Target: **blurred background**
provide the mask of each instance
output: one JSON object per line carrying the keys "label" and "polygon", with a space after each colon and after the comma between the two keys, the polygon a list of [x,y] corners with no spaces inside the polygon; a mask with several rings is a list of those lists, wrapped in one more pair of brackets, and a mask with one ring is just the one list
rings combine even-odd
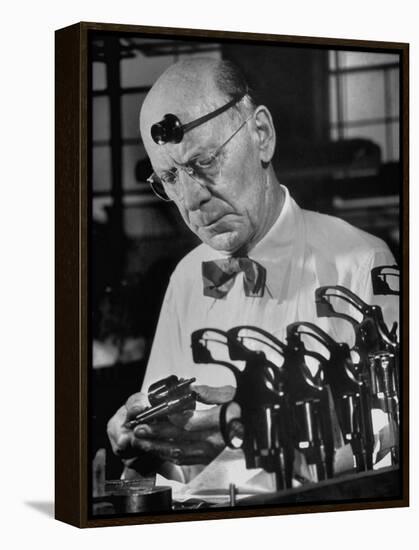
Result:
{"label": "blurred background", "polygon": [[[399,223],[399,204],[401,188],[400,145],[399,54],[324,49],[296,46],[246,44],[233,42],[215,42],[113,35],[96,33],[90,43],[91,77],[91,186],[92,208],[91,240],[92,372],[92,452],[101,447],[107,447],[105,423],[127,397],[140,388],[162,300],[172,270],[181,257],[199,243],[196,238],[184,225],[174,205],[162,201],[154,195],[146,180],[152,171],[138,133],[138,116],[142,101],[158,76],[175,61],[189,56],[199,56],[230,59],[242,68],[273,115],[278,137],[274,166],[281,182],[286,185],[301,207],[337,216],[385,240],[398,260],[400,246]],[[119,464],[107,461],[107,477],[117,477]]]}

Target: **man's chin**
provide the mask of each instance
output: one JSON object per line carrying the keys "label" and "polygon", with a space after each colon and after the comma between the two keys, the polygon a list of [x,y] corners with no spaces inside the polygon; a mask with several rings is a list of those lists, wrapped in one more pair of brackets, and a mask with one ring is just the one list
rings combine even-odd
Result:
{"label": "man's chin", "polygon": [[198,235],[205,244],[216,250],[224,253],[230,255],[237,251],[243,244],[237,231],[230,231],[222,233],[210,235],[202,234],[204,233]]}

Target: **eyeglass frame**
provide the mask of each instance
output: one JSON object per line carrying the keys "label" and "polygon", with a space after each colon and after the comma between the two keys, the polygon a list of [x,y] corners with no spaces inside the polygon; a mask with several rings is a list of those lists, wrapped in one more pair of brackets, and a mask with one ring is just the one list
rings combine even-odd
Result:
{"label": "eyeglass frame", "polygon": [[[222,151],[247,123],[254,115],[253,111],[232,134],[220,145],[213,151],[207,155],[207,159],[210,158],[217,159]],[[185,172],[190,177],[199,183],[202,183],[202,178],[198,178],[194,172],[194,168],[190,164],[193,160],[183,164],[177,162],[169,155],[168,155],[175,165],[175,168]],[[153,191],[157,197],[166,202],[174,202],[167,194],[167,198],[163,196],[154,188],[153,181],[154,177],[159,179],[164,190],[164,184],[161,178],[153,171],[151,175],[146,180],[150,185]],[[221,164],[218,170],[221,171]]]}

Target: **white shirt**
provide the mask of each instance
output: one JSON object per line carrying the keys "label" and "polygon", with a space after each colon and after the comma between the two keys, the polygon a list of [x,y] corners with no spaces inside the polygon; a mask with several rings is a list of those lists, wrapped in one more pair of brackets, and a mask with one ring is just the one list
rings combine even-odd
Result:
{"label": "white shirt", "polygon": [[221,299],[204,296],[201,269],[201,262],[226,257],[205,244],[200,245],[181,260],[171,277],[162,307],[142,390],[147,391],[150,384],[172,374],[185,378],[196,377],[197,383],[214,386],[235,385],[234,377],[228,369],[215,365],[198,365],[193,362],[191,350],[191,333],[198,329],[211,328],[226,330],[239,325],[252,325],[262,328],[284,342],[288,324],[297,321],[309,321],[321,327],[339,342],[347,342],[351,347],[354,339],[352,326],[342,319],[317,317],[314,296],[315,289],[325,285],[340,285],[350,289],[368,304],[381,305],[387,325],[391,327],[394,321],[398,321],[398,296],[373,296],[371,281],[371,268],[381,265],[394,265],[395,261],[386,244],[381,240],[337,218],[299,208],[284,186],[285,196],[284,206],[276,222],[262,240],[247,255],[265,267],[267,271],[265,291],[263,297],[247,297],[243,290],[243,274],[238,274],[228,295]]}

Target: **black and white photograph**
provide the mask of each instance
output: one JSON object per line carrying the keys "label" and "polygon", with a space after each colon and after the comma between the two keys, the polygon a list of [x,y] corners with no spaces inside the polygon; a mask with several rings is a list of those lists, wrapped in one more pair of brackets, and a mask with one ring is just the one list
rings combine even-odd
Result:
{"label": "black and white photograph", "polygon": [[88,31],[88,191],[89,195],[88,254],[88,494],[90,519],[208,512],[251,511],[342,503],[381,503],[403,499],[403,348],[402,297],[403,233],[402,228],[403,182],[402,50],[372,43],[368,46],[281,42],[152,33]]}

